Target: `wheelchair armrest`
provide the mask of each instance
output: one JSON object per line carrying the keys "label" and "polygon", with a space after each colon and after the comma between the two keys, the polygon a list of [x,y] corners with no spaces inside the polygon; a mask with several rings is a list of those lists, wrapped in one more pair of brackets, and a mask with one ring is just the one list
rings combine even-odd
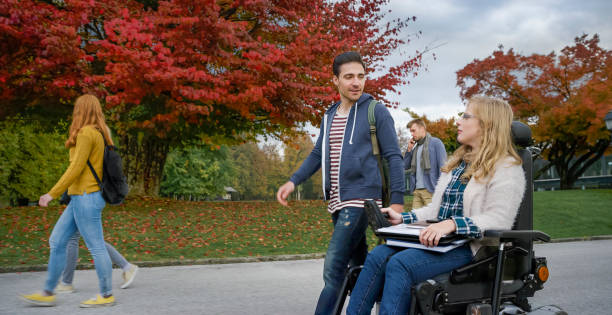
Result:
{"label": "wheelchair armrest", "polygon": [[487,230],[483,233],[485,237],[497,238],[504,241],[509,241],[518,239],[523,240],[529,241],[534,240],[539,240],[545,242],[550,242],[550,236],[540,231],[536,230]]}

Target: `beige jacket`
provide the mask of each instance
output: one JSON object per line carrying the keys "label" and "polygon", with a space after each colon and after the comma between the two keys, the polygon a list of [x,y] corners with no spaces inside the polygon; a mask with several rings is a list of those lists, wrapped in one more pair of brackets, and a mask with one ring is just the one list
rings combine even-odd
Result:
{"label": "beige jacket", "polygon": [[[499,161],[496,165],[494,173],[486,178],[480,180],[470,179],[464,191],[463,200],[463,216],[468,217],[478,226],[483,234],[487,230],[504,229],[511,229],[525,190],[525,176],[521,165],[513,164],[514,158],[508,157]],[[431,203],[421,208],[413,210],[419,221],[437,218],[441,203],[443,194],[452,177],[450,172],[442,172],[435,189]],[[475,240],[470,243],[471,249],[474,256],[482,245],[495,245],[494,240],[483,238]]]}

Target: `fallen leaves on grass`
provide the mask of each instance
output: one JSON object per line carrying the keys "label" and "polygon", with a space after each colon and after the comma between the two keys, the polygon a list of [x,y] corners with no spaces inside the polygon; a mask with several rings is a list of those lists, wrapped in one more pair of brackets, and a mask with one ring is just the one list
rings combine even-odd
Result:
{"label": "fallen leaves on grass", "polygon": [[[331,218],[322,201],[293,201],[290,207],[284,207],[275,202],[254,201],[250,202],[193,202],[151,198],[133,198],[119,206],[107,206],[103,212],[103,226],[106,240],[130,260],[191,259],[215,257],[262,256],[269,255],[325,252],[332,230]],[[49,253],[48,237],[65,206],[43,207],[20,207],[0,209],[0,265],[33,264],[47,263]],[[90,256],[87,250],[81,250],[79,255],[83,261],[88,261]],[[86,248],[81,241],[81,249]]]}

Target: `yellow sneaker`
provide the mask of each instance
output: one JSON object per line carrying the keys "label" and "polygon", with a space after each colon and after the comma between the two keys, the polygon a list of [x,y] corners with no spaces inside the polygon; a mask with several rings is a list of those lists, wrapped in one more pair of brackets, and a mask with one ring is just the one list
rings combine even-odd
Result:
{"label": "yellow sneaker", "polygon": [[55,305],[56,297],[55,295],[47,296],[40,293],[33,293],[35,294],[25,295],[20,295],[21,299],[33,305],[40,306],[53,306]]}
{"label": "yellow sneaker", "polygon": [[124,281],[120,288],[122,289],[126,289],[134,280],[139,268],[138,266],[132,264],[132,267],[127,271],[122,274]]}
{"label": "yellow sneaker", "polygon": [[55,293],[60,293],[58,294],[67,293],[71,293],[75,292],[75,290],[73,286],[69,284],[67,284],[59,283],[55,289]]}
{"label": "yellow sneaker", "polygon": [[114,296],[111,296],[107,298],[102,297],[99,293],[96,297],[90,299],[85,301],[80,304],[80,307],[84,308],[103,307],[107,306],[111,306],[115,304],[115,300]]}

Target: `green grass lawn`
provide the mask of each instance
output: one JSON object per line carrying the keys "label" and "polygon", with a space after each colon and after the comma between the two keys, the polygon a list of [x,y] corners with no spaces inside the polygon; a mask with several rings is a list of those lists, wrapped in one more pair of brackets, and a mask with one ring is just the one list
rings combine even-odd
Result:
{"label": "green grass lawn", "polygon": [[[595,189],[591,190],[578,190],[548,191],[534,192],[534,229],[545,232],[553,238],[584,237],[599,235],[612,235],[612,190],[608,189]],[[412,201],[412,196],[406,196],[405,201],[405,205],[410,205]]]}
{"label": "green grass lawn", "polygon": [[[124,205],[106,207],[103,214],[106,240],[111,243],[130,261],[145,261],[165,259],[190,259],[316,253],[325,251],[332,231],[331,220],[322,201],[306,201],[292,202],[290,207],[282,207],[276,202],[190,202],[165,199],[135,198],[127,201]],[[612,190],[536,192],[534,199],[535,207],[534,222],[535,228],[548,233],[554,238],[612,234]],[[63,210],[64,206],[52,206],[47,208],[37,207],[0,208],[0,266],[47,263],[49,253],[48,238],[54,224]],[[89,253],[85,250],[80,250],[81,262],[90,262]],[[368,231],[369,244],[374,247],[376,237]]]}
{"label": "green grass lawn", "polygon": [[604,235],[612,235],[612,190],[594,189],[589,190],[542,191],[534,193],[534,228],[547,233],[553,238],[581,237],[585,236]]}

